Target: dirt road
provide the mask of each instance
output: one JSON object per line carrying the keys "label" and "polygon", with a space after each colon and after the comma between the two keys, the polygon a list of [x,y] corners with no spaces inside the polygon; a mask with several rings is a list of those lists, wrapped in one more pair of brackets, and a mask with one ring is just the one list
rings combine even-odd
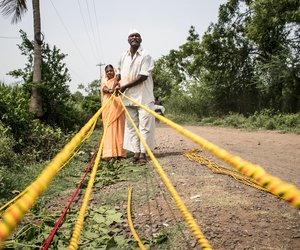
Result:
{"label": "dirt road", "polygon": [[[187,159],[182,152],[199,146],[187,139],[171,128],[159,123],[156,132],[157,147],[154,152],[157,158],[164,168],[171,181],[198,223],[202,231],[214,249],[300,249],[300,212],[288,203],[270,194],[248,186],[235,180],[229,176],[212,173],[208,168]],[[186,126],[185,128],[233,154],[253,163],[260,165],[270,174],[278,177],[282,180],[293,184],[300,188],[300,135],[284,134],[272,131],[249,131],[225,128],[219,128]],[[152,215],[152,225],[168,227],[176,223],[176,219],[181,217],[170,198],[167,198],[170,202],[172,207],[167,206],[165,196],[169,195],[161,181],[157,185],[161,187],[150,205],[141,205],[138,210],[142,214],[148,213]],[[169,249],[193,249],[193,241],[189,239],[185,247],[177,242]],[[217,162],[218,160],[210,154],[205,154],[205,156]],[[141,225],[149,223],[149,219],[140,220]],[[184,235],[188,231],[184,229]]]}

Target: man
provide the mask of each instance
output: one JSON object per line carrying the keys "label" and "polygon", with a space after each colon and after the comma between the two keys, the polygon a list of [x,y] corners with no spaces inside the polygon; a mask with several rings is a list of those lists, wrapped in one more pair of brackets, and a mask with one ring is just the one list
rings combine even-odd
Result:
{"label": "man", "polygon": [[[130,48],[122,55],[118,64],[116,80],[115,82],[116,90],[123,92],[127,96],[139,103],[153,110],[154,110],[153,82],[151,72],[154,67],[154,61],[147,51],[143,49],[141,45],[142,39],[140,33],[134,29],[129,32],[128,41]],[[154,148],[154,140],[155,118],[146,111],[131,102],[125,98],[122,99],[131,117],[138,128],[142,136],[152,151]],[[146,157],[146,151],[134,129],[129,119],[126,116],[124,140],[124,148],[134,153],[133,160],[141,164],[145,164],[147,162]]]}

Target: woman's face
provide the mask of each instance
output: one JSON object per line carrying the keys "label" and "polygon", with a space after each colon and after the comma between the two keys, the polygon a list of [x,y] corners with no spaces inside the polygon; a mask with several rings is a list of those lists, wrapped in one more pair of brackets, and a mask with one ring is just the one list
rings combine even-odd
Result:
{"label": "woman's face", "polygon": [[105,71],[107,78],[110,79],[114,77],[115,75],[114,69],[110,67],[108,67]]}

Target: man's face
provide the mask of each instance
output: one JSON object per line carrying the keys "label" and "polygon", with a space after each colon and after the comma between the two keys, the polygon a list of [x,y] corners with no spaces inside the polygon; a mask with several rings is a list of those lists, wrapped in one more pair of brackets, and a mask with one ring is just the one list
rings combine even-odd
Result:
{"label": "man's face", "polygon": [[128,43],[129,43],[131,47],[139,47],[142,41],[142,39],[140,35],[141,34],[135,33],[131,34],[128,37]]}

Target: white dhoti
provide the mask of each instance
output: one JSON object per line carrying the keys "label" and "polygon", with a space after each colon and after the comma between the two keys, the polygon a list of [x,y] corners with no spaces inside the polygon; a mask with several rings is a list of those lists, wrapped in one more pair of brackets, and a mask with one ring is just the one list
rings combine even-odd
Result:
{"label": "white dhoti", "polygon": [[[127,110],[135,124],[139,130],[143,138],[146,142],[150,149],[153,150],[155,145],[154,135],[155,133],[155,117],[150,114],[146,111],[136,106],[126,106]],[[146,153],[146,150],[139,138],[135,130],[127,116],[126,117],[125,127],[124,140],[124,145],[123,145],[125,149],[135,153]],[[149,109],[154,110],[154,103],[149,103],[151,104],[146,105]]]}

